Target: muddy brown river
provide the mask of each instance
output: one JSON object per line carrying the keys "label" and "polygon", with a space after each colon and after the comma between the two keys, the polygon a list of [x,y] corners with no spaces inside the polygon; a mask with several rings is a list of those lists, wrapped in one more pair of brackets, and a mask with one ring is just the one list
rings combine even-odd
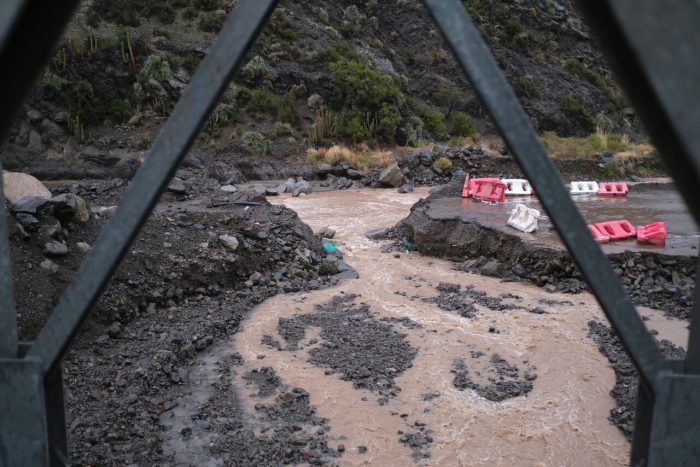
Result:
{"label": "muddy brown river", "polygon": [[[318,193],[300,198],[279,197],[275,200],[295,210],[315,231],[327,225],[337,230],[336,241],[347,262],[357,269],[359,279],[345,281],[330,289],[272,297],[254,309],[230,344],[246,363],[236,371],[236,384],[250,419],[255,420],[255,399],[247,397],[252,390],[239,377],[248,370],[271,366],[284,383],[306,389],[319,417],[329,419],[329,446],[344,445],[345,451],[337,461],[340,465],[502,465],[626,465],[630,446],[619,430],[606,420],[614,403],[609,393],[615,381],[614,373],[587,334],[589,319],[605,320],[591,294],[568,295],[553,293],[525,284],[503,283],[496,279],[455,271],[450,262],[405,252],[398,255],[380,253],[380,243],[364,238],[367,230],[392,225],[406,215],[412,205],[429,191],[422,188],[411,194],[369,189]],[[353,382],[310,362],[310,352],[322,345],[321,329],[310,325],[293,348],[280,334],[280,319],[316,313],[314,306],[346,294],[358,294],[357,303],[365,302],[376,319],[387,319],[417,352],[411,366],[403,372],[396,370],[394,394],[381,402],[377,392],[353,387]],[[493,353],[534,377],[531,392],[498,402],[489,400],[473,390],[455,388],[454,362],[464,361],[475,381],[490,381],[488,362]],[[478,304],[472,317],[463,317],[423,299],[437,296],[436,286],[441,282],[472,286],[474,291],[523,308],[498,312]],[[644,309],[648,326],[678,345],[686,346],[684,322],[668,320],[654,310]],[[430,457],[420,456],[401,437],[415,431],[417,426],[433,441],[421,449]],[[278,349],[268,344],[271,340],[281,343]],[[525,311],[537,307],[546,314]],[[396,321],[408,318],[409,327]],[[183,401],[182,410],[187,411],[187,401]]]}

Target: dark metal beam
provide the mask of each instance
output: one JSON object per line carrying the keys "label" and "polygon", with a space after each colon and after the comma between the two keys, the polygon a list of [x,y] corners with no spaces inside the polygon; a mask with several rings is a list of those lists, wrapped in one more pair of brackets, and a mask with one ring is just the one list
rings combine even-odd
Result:
{"label": "dark metal beam", "polygon": [[0,358],[16,358],[18,351],[18,343],[16,313],[13,288],[12,264],[8,236],[9,231],[8,227],[3,184],[2,177],[2,169],[0,166]]}
{"label": "dark metal beam", "polygon": [[40,73],[47,62],[64,28],[78,3],[78,0],[33,0],[24,2],[20,5],[17,0],[0,0],[1,3],[9,2],[0,9],[0,13],[15,14],[14,22],[9,18],[0,19],[0,38],[4,40],[0,44],[0,78],[0,141],[4,140],[15,117]]}
{"label": "dark metal beam", "polygon": [[593,292],[615,330],[621,338],[641,375],[651,388],[655,390],[655,375],[660,371],[670,369],[622,287],[609,262],[591,236],[583,218],[562,182],[559,174],[541,145],[528,118],[462,4],[457,0],[423,0],[425,4],[479,97],[514,154],[522,170],[532,183],[541,202],[569,251],[590,285]]}
{"label": "dark metal beam", "polygon": [[698,59],[700,55],[700,35],[697,30],[700,17],[700,2],[684,0],[578,0],[577,4],[601,45],[607,61],[615,73],[617,79],[631,101],[666,165],[696,222],[700,225],[700,198],[697,193],[700,175],[700,74]]}
{"label": "dark metal beam", "polygon": [[241,0],[225,23],[209,53],[194,76],[189,86],[173,110],[144,163],[135,176],[112,218],[94,245],[90,254],[64,293],[28,355],[42,358],[46,372],[60,360],[85,317],[94,304],[156,203],[158,198],[191,146],[223,92],[242,62],[249,48],[253,43],[278,0]]}

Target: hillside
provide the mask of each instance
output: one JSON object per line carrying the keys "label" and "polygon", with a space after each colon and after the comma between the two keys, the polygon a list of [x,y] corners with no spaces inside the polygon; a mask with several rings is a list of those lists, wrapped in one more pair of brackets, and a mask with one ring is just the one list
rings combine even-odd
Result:
{"label": "hillside", "polygon": [[[460,146],[483,143],[498,152],[505,152],[482,108],[419,0],[314,2],[282,1],[237,79],[224,96],[196,145],[196,154],[233,160],[251,156],[303,162],[309,147],[327,147],[333,144],[420,147],[433,143]],[[29,171],[46,178],[105,176],[105,166],[112,175],[128,177],[138,165],[214,39],[215,34],[235,2],[228,0],[86,0],[71,24],[1,153],[4,167]],[[551,138],[576,136],[586,137],[597,128],[639,139],[636,122],[569,0],[514,0],[493,2],[470,0],[465,3],[539,132]]]}

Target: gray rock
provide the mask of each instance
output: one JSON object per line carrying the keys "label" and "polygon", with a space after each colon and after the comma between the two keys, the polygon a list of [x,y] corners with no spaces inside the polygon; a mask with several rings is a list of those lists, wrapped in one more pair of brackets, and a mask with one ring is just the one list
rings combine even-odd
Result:
{"label": "gray rock", "polygon": [[44,253],[46,256],[55,257],[59,257],[64,256],[68,254],[68,247],[64,244],[57,241],[50,241],[45,244]]}
{"label": "gray rock", "polygon": [[167,190],[173,193],[182,195],[186,194],[187,190],[187,189],[185,185],[182,180],[176,177],[174,177],[169,185],[168,184]]}
{"label": "gray rock", "polygon": [[398,188],[398,193],[409,193],[414,191],[414,185],[410,183],[405,183]]}
{"label": "gray rock", "polygon": [[21,198],[12,204],[12,210],[17,213],[37,214],[38,209],[49,201],[45,197],[30,196],[26,196]]}
{"label": "gray rock", "polygon": [[320,264],[319,269],[319,273],[322,275],[334,275],[340,273],[340,268],[337,259],[329,259],[331,258],[325,260]]}
{"label": "gray rock", "polygon": [[228,235],[221,235],[220,234],[219,239],[225,248],[231,251],[235,251],[238,247],[239,243],[236,237]]}
{"label": "gray rock", "polygon": [[238,191],[237,187],[236,187],[232,185],[225,185],[221,187],[220,186],[220,190],[228,193],[235,193]]}
{"label": "gray rock", "polygon": [[363,172],[361,172],[357,170],[351,168],[346,171],[346,174],[348,178],[353,179],[355,180],[360,179],[364,176]]}
{"label": "gray rock", "polygon": [[90,250],[91,252],[91,247],[88,243],[82,242],[78,242],[77,241],[76,246],[83,254],[88,253]]}
{"label": "gray rock", "polygon": [[279,194],[283,194],[288,191],[288,188],[286,184],[280,184],[280,185],[276,187],[276,189]]}
{"label": "gray rock", "polygon": [[297,197],[303,194],[309,194],[312,192],[312,188],[310,184],[302,179],[295,183],[292,193],[292,197]]}
{"label": "gray rock", "polygon": [[59,267],[49,259],[46,259],[40,263],[40,268],[44,269],[50,273],[50,274],[54,274],[58,272]]}
{"label": "gray rock", "polygon": [[292,192],[295,187],[295,185],[296,181],[292,178],[288,178],[285,184],[287,188],[286,192]]}
{"label": "gray rock", "polygon": [[31,129],[29,133],[29,140],[28,147],[31,149],[41,149],[43,145],[41,136],[36,130],[32,129]]}
{"label": "gray rock", "polygon": [[322,238],[326,238],[331,239],[335,237],[336,231],[327,226],[326,226],[319,231],[319,236]]}
{"label": "gray rock", "polygon": [[517,264],[512,268],[512,272],[517,276],[523,278],[527,276],[527,271],[521,264]]}
{"label": "gray rock", "polygon": [[39,221],[34,215],[26,213],[16,213],[16,217],[22,227],[28,231],[36,231],[39,226]]}
{"label": "gray rock", "polygon": [[53,207],[53,214],[55,218],[62,222],[74,221],[85,222],[89,219],[89,212],[87,204],[83,199],[71,193],[63,193],[65,194],[58,195],[50,199],[49,202]]}
{"label": "gray rock", "polygon": [[331,164],[327,163],[318,163],[315,168],[316,172],[322,174],[330,172],[333,170],[333,166]]}
{"label": "gray rock", "polygon": [[28,174],[17,172],[11,172],[3,171],[2,175],[3,181],[3,189],[6,200],[12,204],[24,197],[39,197],[48,199],[52,196],[49,190],[36,178]]}
{"label": "gray rock", "polygon": [[279,193],[276,188],[267,187],[265,191],[265,195],[268,196],[277,196]]}
{"label": "gray rock", "polygon": [[253,188],[251,188],[244,191],[239,192],[232,196],[232,201],[243,202],[262,202],[266,201],[265,192],[260,192]]}
{"label": "gray rock", "polygon": [[403,183],[404,179],[403,173],[399,167],[397,161],[382,170],[379,176],[379,182],[384,185],[388,186],[399,187]]}
{"label": "gray rock", "polygon": [[377,239],[381,239],[385,237],[389,230],[389,228],[378,228],[369,231],[365,234],[368,239],[377,240]]}
{"label": "gray rock", "polygon": [[499,262],[496,260],[492,260],[487,263],[483,266],[480,269],[481,274],[487,276],[496,276],[498,275],[499,267]]}

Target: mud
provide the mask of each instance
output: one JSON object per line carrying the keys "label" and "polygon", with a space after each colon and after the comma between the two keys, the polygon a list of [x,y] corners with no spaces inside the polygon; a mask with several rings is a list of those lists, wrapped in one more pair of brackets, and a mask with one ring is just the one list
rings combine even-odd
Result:
{"label": "mud", "polygon": [[[461,270],[502,278],[506,281],[530,281],[548,290],[577,293],[587,288],[582,276],[546,220],[541,221],[537,235],[525,234],[505,225],[512,202],[494,205],[444,196],[454,191],[456,182],[440,188],[412,208],[409,216],[396,225],[389,235],[395,240],[389,251],[405,250],[406,246],[432,256],[446,257],[459,262]],[[698,231],[678,197],[663,188],[655,187],[648,190],[641,188],[639,194],[630,196],[630,201],[603,200],[599,199],[579,202],[584,214],[597,221],[619,217],[625,212],[636,212],[632,220],[639,223],[642,215],[648,220],[667,220],[671,234],[668,248],[636,245],[634,241],[622,242],[618,245],[603,247],[621,280],[635,304],[662,309],[672,316],[687,319],[691,309],[697,253]],[[641,210],[621,210],[620,206],[627,202],[643,207],[646,200],[656,196],[651,213]],[[668,207],[664,207],[669,195]]]}

